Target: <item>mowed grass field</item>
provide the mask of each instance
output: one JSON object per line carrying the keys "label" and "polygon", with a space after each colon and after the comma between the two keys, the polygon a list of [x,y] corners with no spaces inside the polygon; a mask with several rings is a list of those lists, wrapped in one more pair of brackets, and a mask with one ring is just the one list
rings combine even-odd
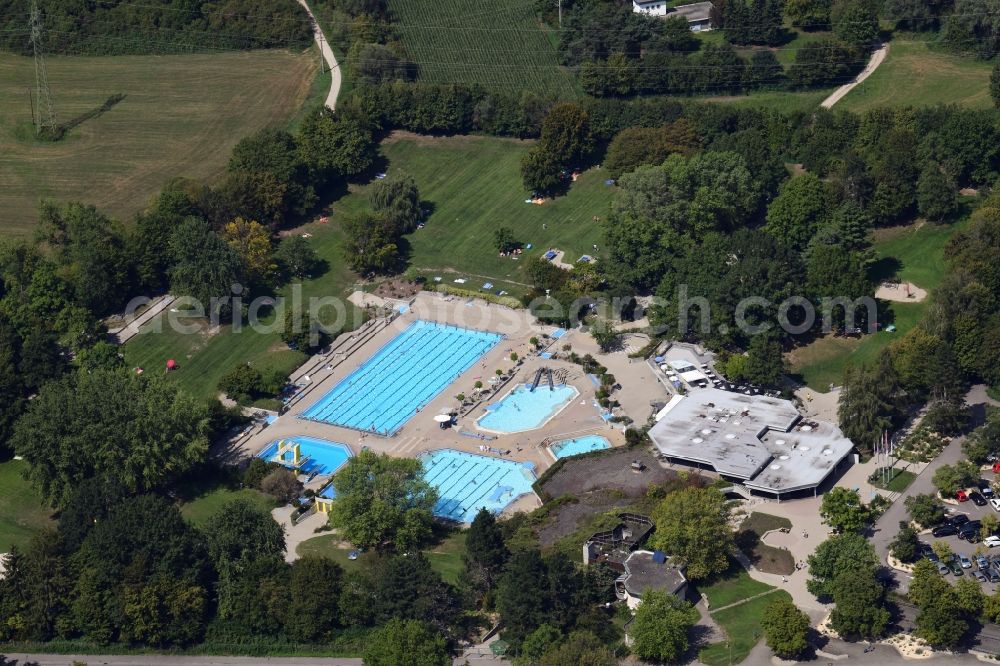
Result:
{"label": "mowed grass field", "polygon": [[7,553],[14,544],[22,550],[27,547],[33,535],[44,528],[54,525],[50,512],[42,503],[41,497],[22,476],[27,467],[27,462],[12,460],[0,464],[0,553]]}
{"label": "mowed grass field", "polygon": [[989,108],[992,104],[988,85],[993,62],[931,50],[926,42],[895,39],[890,42],[890,48],[886,59],[869,78],[846,95],[834,108],[860,113],[879,106],[931,106],[937,104],[955,104],[976,108]]}
{"label": "mowed grass field", "polygon": [[[387,172],[413,175],[425,206],[432,210],[425,227],[407,236],[411,265],[424,273],[471,280],[489,280],[513,292],[525,290],[527,279],[524,268],[529,259],[538,256],[551,247],[563,249],[570,264],[584,254],[600,257],[601,232],[596,218],[606,217],[616,188],[606,185],[607,172],[597,167],[582,173],[566,194],[537,205],[524,202],[528,196],[521,183],[519,163],[532,142],[476,136],[428,137],[398,132],[383,141],[380,150],[387,163]],[[509,227],[518,241],[533,246],[518,260],[499,257],[494,245],[493,233],[497,227]],[[333,205],[332,221],[368,208],[368,186],[361,186]]]}
{"label": "mowed grass field", "polygon": [[[154,321],[124,345],[123,350],[127,363],[132,367],[138,366],[154,372],[163,372],[168,359],[175,359],[180,366],[168,376],[185,390],[198,397],[210,399],[217,396],[219,379],[238,365],[249,362],[261,371],[278,370],[287,375],[308,358],[303,352],[290,350],[280,337],[279,326],[267,331],[254,330],[245,323],[238,332],[229,324],[212,329],[205,320],[179,319],[180,323],[190,326],[190,330],[177,330],[162,316],[157,329]],[[300,287],[286,286],[277,294],[291,299],[293,289],[300,290],[301,303],[307,306],[309,298],[330,296],[345,299],[355,278],[343,261],[343,237],[339,229],[329,225],[309,224],[310,244],[327,263],[325,272],[301,283]],[[360,313],[352,307],[347,310],[348,327],[353,328],[361,323]],[[329,321],[335,315],[327,310],[321,314]],[[263,321],[265,325],[274,322],[273,317]]]}
{"label": "mowed grass field", "polygon": [[434,83],[480,84],[487,89],[517,94],[524,90],[569,99],[577,97],[580,93],[572,74],[560,65],[556,45],[557,35],[537,21],[534,0],[387,0],[394,23],[409,56],[419,67],[419,80]]}
{"label": "mowed grass field", "polygon": [[[873,362],[884,348],[903,335],[920,321],[929,301],[925,300],[917,303],[883,302],[882,306],[888,309],[887,316],[880,323],[884,326],[892,322],[898,329],[893,333],[882,331],[857,339],[828,336],[792,351],[787,357],[792,373],[800,376],[805,383],[815,390],[826,392],[831,384],[840,385],[846,364],[865,364]],[[938,225],[922,222],[909,225],[877,230],[874,237],[874,248],[878,261],[873,271],[879,279],[895,278],[901,281],[910,282],[930,292],[938,285],[946,270],[944,249],[950,236],[968,224],[968,217],[954,223]]]}
{"label": "mowed grass field", "polygon": [[95,204],[108,215],[128,221],[170,179],[181,176],[210,181],[221,175],[237,140],[265,126],[283,126],[294,120],[309,95],[319,67],[311,49],[300,54],[277,50],[165,56],[53,57],[46,59],[54,111],[61,124],[101,106],[111,95],[124,94],[124,99],[104,114],[84,121],[59,142],[47,143],[34,140],[27,90],[35,85],[33,59],[0,53],[0,223],[6,236],[27,234],[36,222],[40,198]]}

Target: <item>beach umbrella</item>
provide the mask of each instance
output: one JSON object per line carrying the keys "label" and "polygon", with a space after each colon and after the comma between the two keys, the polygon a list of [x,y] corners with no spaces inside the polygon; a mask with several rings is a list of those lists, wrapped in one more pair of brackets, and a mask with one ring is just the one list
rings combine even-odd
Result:
{"label": "beach umbrella", "polygon": [[451,421],[452,419],[451,415],[447,414],[440,414],[436,416],[435,415],[434,420],[439,423],[446,423]]}
{"label": "beach umbrella", "polygon": [[168,370],[172,370],[176,368],[177,364],[175,360],[173,359],[168,359],[166,363],[166,367]]}

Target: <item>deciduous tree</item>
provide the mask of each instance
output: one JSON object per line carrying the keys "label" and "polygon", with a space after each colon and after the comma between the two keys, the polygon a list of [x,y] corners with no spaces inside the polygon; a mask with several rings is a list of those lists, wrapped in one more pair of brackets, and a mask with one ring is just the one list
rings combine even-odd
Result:
{"label": "deciduous tree", "polygon": [[379,630],[375,632],[367,642],[363,657],[364,666],[397,666],[404,664],[414,666],[448,666],[452,661],[448,654],[445,639],[418,621],[393,619]]}
{"label": "deciduous tree", "polygon": [[423,469],[420,460],[405,458],[395,458],[369,451],[363,451],[350,459],[333,477],[333,485],[337,493],[330,512],[330,525],[340,530],[344,538],[363,548],[384,548],[392,544],[403,552],[416,547],[429,536],[433,519],[431,511],[437,500],[437,492],[423,477]]}
{"label": "deciduous tree", "polygon": [[688,633],[698,619],[698,612],[688,603],[664,591],[647,590],[636,612],[630,631],[634,640],[633,647],[635,654],[645,661],[674,662],[687,651],[689,644]]}
{"label": "deciduous tree", "polygon": [[650,538],[650,545],[680,558],[685,562],[687,578],[694,580],[700,580],[725,570],[729,564],[728,556],[734,549],[734,533],[729,523],[730,507],[722,493],[714,488],[686,488],[669,493],[654,509],[652,517],[657,529]]}
{"label": "deciduous tree", "polygon": [[766,643],[779,658],[786,659],[794,659],[804,653],[808,648],[807,635],[811,625],[808,615],[797,608],[791,600],[782,596],[769,603],[761,618],[761,625],[763,629]]}

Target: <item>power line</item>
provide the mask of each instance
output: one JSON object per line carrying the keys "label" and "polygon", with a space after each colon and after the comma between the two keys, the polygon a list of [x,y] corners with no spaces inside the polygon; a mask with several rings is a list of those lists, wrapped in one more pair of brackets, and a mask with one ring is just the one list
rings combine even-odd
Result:
{"label": "power line", "polygon": [[44,134],[54,135],[57,128],[55,115],[53,109],[41,41],[42,32],[41,17],[37,0],[32,0],[31,9],[31,42],[33,51],[36,86],[37,113],[33,112],[36,129],[36,134],[40,136]]}

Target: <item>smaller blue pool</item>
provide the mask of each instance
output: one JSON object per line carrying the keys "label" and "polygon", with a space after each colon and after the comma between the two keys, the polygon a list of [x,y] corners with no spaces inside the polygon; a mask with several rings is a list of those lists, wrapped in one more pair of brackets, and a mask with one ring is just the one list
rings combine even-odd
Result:
{"label": "smaller blue pool", "polygon": [[549,448],[554,457],[558,459],[610,448],[610,442],[605,438],[598,435],[588,435],[581,437],[554,442]]}
{"label": "smaller blue pool", "polygon": [[499,402],[487,407],[487,413],[478,419],[477,426],[486,430],[502,433],[516,433],[540,427],[564,407],[579,394],[575,387],[565,384],[555,385],[551,390],[547,384],[541,383],[532,392],[527,384],[519,385]]}
{"label": "smaller blue pool", "polygon": [[424,454],[421,458],[424,469],[424,477],[438,492],[439,498],[434,510],[435,515],[459,522],[471,523],[480,509],[484,508],[495,513],[500,512],[519,497],[532,491],[532,484],[535,479],[531,464],[467,453],[449,449],[443,449]]}
{"label": "smaller blue pool", "polygon": [[272,442],[259,453],[258,457],[270,462],[275,462],[304,474],[330,475],[337,471],[352,455],[350,448],[343,444],[302,436],[296,436]]}

